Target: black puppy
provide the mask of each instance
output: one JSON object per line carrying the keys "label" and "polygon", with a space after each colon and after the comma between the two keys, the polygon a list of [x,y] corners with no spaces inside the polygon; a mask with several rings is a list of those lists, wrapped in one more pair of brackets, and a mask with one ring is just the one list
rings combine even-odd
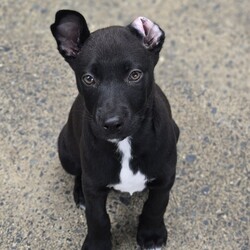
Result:
{"label": "black puppy", "polygon": [[111,249],[110,221],[106,209],[106,199],[111,188],[132,194],[149,188],[149,195],[140,216],[137,237],[137,242],[142,249],[159,249],[166,244],[167,234],[163,218],[169,199],[169,193],[174,183],[177,156],[176,145],[179,135],[179,130],[172,117],[169,103],[160,88],[154,81],[154,68],[158,60],[160,51],[164,41],[164,33],[159,26],[143,16],[138,18],[126,27],[113,26],[90,33],[85,20],[83,16],[77,12],[68,10],[62,10],[56,13],[55,23],[51,26],[51,30],[57,42],[59,51],[75,72],[76,80],[79,93],[71,109],[68,120],[60,134],[58,142],[59,158],[64,169],[69,173],[75,176],[74,198],[77,205],[85,207],[88,230],[82,249],[97,250]]}

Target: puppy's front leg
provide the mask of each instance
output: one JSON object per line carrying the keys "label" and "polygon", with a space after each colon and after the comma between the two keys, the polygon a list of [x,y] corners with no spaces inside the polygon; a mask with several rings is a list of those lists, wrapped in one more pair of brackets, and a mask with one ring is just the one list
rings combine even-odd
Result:
{"label": "puppy's front leg", "polygon": [[140,216],[139,221],[137,237],[137,241],[139,246],[143,249],[161,249],[162,245],[166,245],[167,237],[167,231],[164,222],[164,214],[169,201],[169,193],[172,186],[174,182],[174,176],[166,186],[149,189],[149,195],[147,200],[144,205],[142,213]]}
{"label": "puppy's front leg", "polygon": [[86,204],[86,216],[88,229],[88,233],[86,237],[85,241],[82,247],[82,250],[111,250],[112,246],[111,239],[110,224],[110,220],[108,215],[106,211],[106,203],[108,192],[107,190],[100,190],[96,188],[88,188],[84,187],[84,192]]}

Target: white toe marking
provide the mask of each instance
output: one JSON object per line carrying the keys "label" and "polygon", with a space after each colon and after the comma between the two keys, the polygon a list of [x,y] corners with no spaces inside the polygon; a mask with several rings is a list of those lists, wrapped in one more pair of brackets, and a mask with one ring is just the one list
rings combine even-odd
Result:
{"label": "white toe marking", "polygon": [[118,151],[122,154],[121,166],[120,179],[120,183],[116,184],[112,184],[108,186],[113,188],[115,189],[124,192],[128,192],[131,196],[134,192],[138,192],[141,191],[145,188],[147,180],[144,174],[143,174],[139,171],[134,174],[132,170],[130,168],[130,160],[132,159],[131,148],[131,139],[132,138],[128,137],[123,140],[118,142],[117,143]]}
{"label": "white toe marking", "polygon": [[80,203],[79,208],[85,211],[86,209],[85,205],[81,204]]}

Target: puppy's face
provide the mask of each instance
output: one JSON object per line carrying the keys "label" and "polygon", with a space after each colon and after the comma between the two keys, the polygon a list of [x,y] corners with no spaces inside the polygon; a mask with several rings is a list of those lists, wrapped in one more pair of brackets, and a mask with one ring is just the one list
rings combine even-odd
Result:
{"label": "puppy's face", "polygon": [[128,28],[118,27],[112,27],[94,32],[85,42],[81,51],[71,65],[75,72],[79,91],[84,97],[86,107],[91,117],[91,125],[95,135],[107,139],[121,139],[132,134],[137,130],[146,107],[151,92],[153,81],[153,71],[154,65],[149,53],[142,45],[136,37],[132,34]]}
{"label": "puppy's face", "polygon": [[141,17],[137,19],[127,27],[119,27],[115,26],[99,30],[90,34],[84,19],[79,13],[71,11],[61,11],[57,13],[55,24],[50,27],[57,41],[59,51],[65,58],[75,72],[78,90],[84,98],[86,109],[86,119],[89,119],[92,130],[96,137],[108,140],[115,139],[120,140],[135,133],[139,127],[152,97],[152,92],[154,81],[154,76],[153,71],[158,59],[160,50],[164,40],[164,33],[158,26],[147,19]]}

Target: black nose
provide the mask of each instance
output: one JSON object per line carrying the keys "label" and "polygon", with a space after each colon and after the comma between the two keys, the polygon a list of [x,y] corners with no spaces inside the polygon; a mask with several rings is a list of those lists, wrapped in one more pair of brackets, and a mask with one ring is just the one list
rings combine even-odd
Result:
{"label": "black nose", "polygon": [[107,118],[104,122],[103,127],[106,131],[107,130],[114,132],[121,129],[123,125],[123,122],[119,116],[115,116],[113,117]]}

